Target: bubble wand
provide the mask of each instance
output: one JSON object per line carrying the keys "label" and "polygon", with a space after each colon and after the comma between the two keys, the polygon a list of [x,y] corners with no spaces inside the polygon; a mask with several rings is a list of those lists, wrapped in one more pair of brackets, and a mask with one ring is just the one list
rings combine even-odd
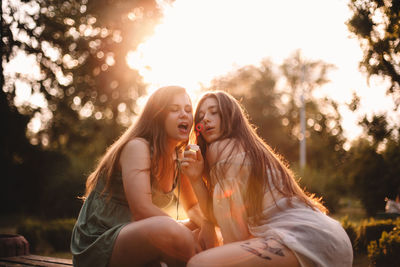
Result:
{"label": "bubble wand", "polygon": [[[204,129],[204,125],[202,123],[198,123],[198,125],[197,123],[195,127],[196,137],[196,143],[198,143],[198,137],[200,134]],[[199,146],[196,144],[191,144],[189,150],[190,150],[196,153],[199,149]]]}
{"label": "bubble wand", "polygon": [[204,125],[200,122],[198,123],[197,124],[195,128],[196,134],[196,141],[197,143],[197,138],[204,129]]}

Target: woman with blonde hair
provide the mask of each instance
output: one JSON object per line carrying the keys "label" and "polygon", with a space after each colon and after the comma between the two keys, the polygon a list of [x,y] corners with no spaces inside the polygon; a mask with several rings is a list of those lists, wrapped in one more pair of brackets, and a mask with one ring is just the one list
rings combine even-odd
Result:
{"label": "woman with blonde hair", "polygon": [[141,266],[166,262],[168,266],[183,265],[195,254],[195,241],[191,230],[171,218],[161,209],[171,203],[176,191],[178,198],[194,222],[199,219],[199,213],[194,212],[197,200],[186,177],[180,175],[179,157],[183,147],[187,144],[193,121],[191,101],[184,88],[176,86],[161,87],[150,96],[142,112],[138,117],[136,123],[129,127],[121,137],[111,145],[87,180],[83,205],[72,233],[71,248],[74,266],[117,266]]}
{"label": "woman with blonde hair", "polygon": [[198,137],[198,143],[200,150],[195,153],[186,150],[182,163],[182,171],[188,175],[203,212],[211,223],[219,227],[223,238],[223,245],[202,252],[196,255],[189,261],[188,266],[352,266],[352,248],[349,238],[340,223],[326,215],[326,209],[319,200],[303,191],[297,183],[291,171],[284,162],[256,133],[236,99],[224,91],[207,92],[199,101],[195,114],[196,129],[200,131]]}

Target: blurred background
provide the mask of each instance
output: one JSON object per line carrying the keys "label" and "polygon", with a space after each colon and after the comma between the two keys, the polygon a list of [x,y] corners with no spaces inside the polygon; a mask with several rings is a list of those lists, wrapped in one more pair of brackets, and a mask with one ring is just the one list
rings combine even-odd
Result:
{"label": "blurred background", "polygon": [[86,178],[104,151],[135,119],[148,95],[160,86],[174,84],[186,87],[194,104],[204,90],[227,90],[240,100],[260,135],[275,151],[283,156],[295,172],[303,188],[323,198],[332,216],[338,219],[345,218],[346,223],[360,223],[363,219],[374,218],[385,210],[385,198],[394,199],[400,186],[400,36],[400,1],[391,0],[309,0],[305,1],[207,0],[142,0],[132,1],[110,0],[49,1],[3,0],[1,22],[1,56],[0,124],[0,162],[1,166],[0,207],[0,231],[7,232],[25,231],[26,236],[41,221],[67,221],[70,226],[79,213]]}

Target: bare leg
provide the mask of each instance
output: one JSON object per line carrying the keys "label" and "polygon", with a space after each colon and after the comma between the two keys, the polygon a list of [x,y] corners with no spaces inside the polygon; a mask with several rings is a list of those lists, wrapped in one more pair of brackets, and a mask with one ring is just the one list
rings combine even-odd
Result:
{"label": "bare leg", "polygon": [[135,266],[143,266],[154,262],[161,261],[165,262],[170,266],[175,266],[184,265],[195,253],[195,242],[192,234],[190,230],[174,221],[173,219],[166,216],[153,217],[128,224],[121,230],[115,242],[109,266],[112,267]]}
{"label": "bare leg", "polygon": [[294,253],[289,249],[273,239],[254,238],[249,240],[232,243],[204,251],[191,258],[187,266],[189,267],[210,266],[222,266],[226,267],[237,266],[264,266],[287,267],[299,267],[300,265]]}

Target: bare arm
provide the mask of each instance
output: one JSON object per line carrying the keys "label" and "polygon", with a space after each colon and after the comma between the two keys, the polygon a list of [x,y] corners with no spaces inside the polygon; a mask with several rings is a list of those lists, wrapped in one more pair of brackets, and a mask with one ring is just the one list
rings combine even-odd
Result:
{"label": "bare arm", "polygon": [[182,170],[184,174],[190,182],[191,187],[197,198],[199,205],[201,211],[206,218],[210,218],[210,214],[208,214],[208,204],[209,198],[207,189],[202,179],[202,174],[204,166],[204,161],[200,150],[194,152],[190,150],[186,150],[184,153],[184,156],[182,160]]}
{"label": "bare arm", "polygon": [[[181,191],[180,200],[184,209],[185,210],[187,215],[190,220],[188,227],[193,230],[195,228],[200,227],[203,220],[204,220],[204,216],[199,207],[199,204],[196,196],[189,180],[186,176],[182,174],[181,177]],[[194,225],[191,224],[196,224]]]}
{"label": "bare arm", "polygon": [[150,178],[150,152],[148,143],[142,139],[137,138],[128,142],[122,150],[120,158],[120,162],[122,173],[122,177],[125,194],[133,217],[135,220],[139,220],[154,216],[168,216],[166,213],[152,203],[152,198]]}
{"label": "bare arm", "polygon": [[[184,174],[182,177],[182,187],[186,189],[182,191],[185,200],[183,204],[190,220],[194,222],[200,230],[197,236],[198,243],[202,250],[208,249],[213,247],[218,246],[218,239],[215,231],[215,227],[214,223],[210,222],[203,213],[197,200],[197,198],[194,192],[192,185],[196,185],[196,183],[191,183],[189,179]],[[206,194],[201,199],[207,198],[208,202],[208,194],[204,184],[200,178],[201,181],[197,184],[196,190],[198,194],[198,192]],[[189,202],[188,200],[193,200]]]}

